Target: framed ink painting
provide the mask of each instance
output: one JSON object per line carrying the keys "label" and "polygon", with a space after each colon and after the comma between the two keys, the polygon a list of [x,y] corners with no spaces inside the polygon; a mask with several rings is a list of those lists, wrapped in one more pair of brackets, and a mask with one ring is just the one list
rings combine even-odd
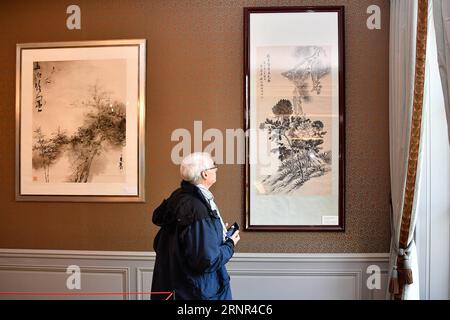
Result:
{"label": "framed ink painting", "polygon": [[93,41],[17,44],[16,85],[16,200],[21,201],[65,201],[144,202],[145,81],[146,40],[112,40],[108,41]]}
{"label": "framed ink painting", "polygon": [[284,7],[244,8],[245,56],[245,127],[248,133],[246,140],[245,192],[246,230],[287,231],[344,231],[344,140],[344,101],[344,7],[331,7]]}

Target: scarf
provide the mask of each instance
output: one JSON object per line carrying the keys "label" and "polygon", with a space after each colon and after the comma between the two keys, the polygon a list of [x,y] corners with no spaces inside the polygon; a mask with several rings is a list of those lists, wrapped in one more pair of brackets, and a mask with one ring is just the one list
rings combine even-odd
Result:
{"label": "scarf", "polygon": [[214,196],[213,195],[206,187],[201,184],[197,184],[199,185],[196,185],[200,190],[205,198],[206,198],[210,205],[212,210],[216,210],[217,213],[220,219],[221,225],[222,223],[223,241],[225,241],[225,239],[227,230],[224,223],[219,210],[214,200]]}

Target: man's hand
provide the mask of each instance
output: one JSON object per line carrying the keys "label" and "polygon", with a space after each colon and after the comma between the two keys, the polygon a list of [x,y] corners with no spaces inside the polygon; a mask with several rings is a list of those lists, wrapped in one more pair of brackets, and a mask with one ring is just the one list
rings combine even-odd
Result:
{"label": "man's hand", "polygon": [[236,246],[240,239],[239,232],[239,230],[238,230],[229,238],[232,240],[233,240],[235,246]]}

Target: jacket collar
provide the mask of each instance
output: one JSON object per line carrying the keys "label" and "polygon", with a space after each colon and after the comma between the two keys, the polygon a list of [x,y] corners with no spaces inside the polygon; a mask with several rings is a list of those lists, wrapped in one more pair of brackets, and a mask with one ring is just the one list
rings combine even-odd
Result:
{"label": "jacket collar", "polygon": [[191,194],[200,200],[204,203],[208,210],[208,211],[212,213],[213,211],[209,203],[198,187],[188,181],[182,180],[180,185],[183,191],[187,192],[187,193]]}

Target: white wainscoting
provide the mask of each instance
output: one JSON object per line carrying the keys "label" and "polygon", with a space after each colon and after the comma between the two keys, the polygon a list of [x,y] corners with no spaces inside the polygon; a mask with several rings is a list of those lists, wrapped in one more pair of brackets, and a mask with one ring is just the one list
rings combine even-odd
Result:
{"label": "white wainscoting", "polygon": [[[80,251],[50,250],[0,249],[0,299],[148,299],[149,295],[141,292],[150,292],[155,253],[151,252]],[[367,254],[287,254],[255,253],[236,253],[227,266],[230,274],[234,299],[281,299],[285,300],[296,299],[383,299],[386,288],[389,255],[385,253]],[[66,274],[66,268],[70,265],[78,265],[81,270],[81,290],[68,290],[65,284],[70,274]],[[381,289],[370,290],[367,286],[367,268],[371,265],[378,265],[381,271]],[[65,295],[43,295],[43,293],[65,293]],[[28,292],[27,296],[18,292]]]}

